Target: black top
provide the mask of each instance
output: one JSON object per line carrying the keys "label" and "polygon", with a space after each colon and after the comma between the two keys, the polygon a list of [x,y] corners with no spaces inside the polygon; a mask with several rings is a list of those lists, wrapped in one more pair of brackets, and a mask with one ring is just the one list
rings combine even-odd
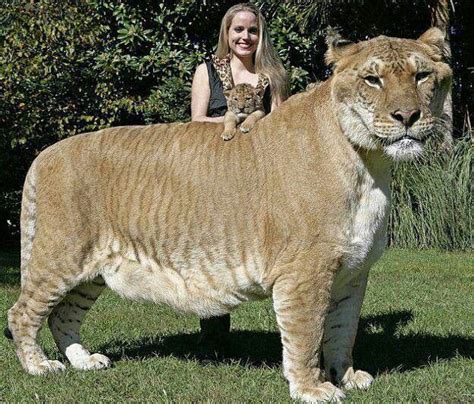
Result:
{"label": "black top", "polygon": [[[227,102],[224,93],[223,85],[221,81],[218,73],[210,61],[206,61],[206,64],[208,72],[210,91],[210,96],[208,108],[207,116],[212,117],[217,117],[224,116],[227,111]],[[267,115],[271,110],[271,95],[270,86],[266,86],[263,100],[265,112]]]}

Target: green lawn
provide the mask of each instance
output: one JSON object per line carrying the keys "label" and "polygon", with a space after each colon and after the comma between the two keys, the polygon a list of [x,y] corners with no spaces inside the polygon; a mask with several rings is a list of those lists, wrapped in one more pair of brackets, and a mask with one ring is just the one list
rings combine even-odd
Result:
{"label": "green lawn", "polygon": [[[219,359],[196,345],[198,318],[176,314],[165,307],[122,300],[111,292],[105,292],[89,313],[83,328],[83,339],[86,346],[109,356],[116,362],[113,368],[101,371],[81,372],[69,368],[65,373],[46,377],[32,377],[23,372],[15,355],[12,342],[0,337],[0,402],[82,402],[113,401],[198,402],[281,403],[290,402],[288,387],[281,370],[281,347],[270,300],[244,305],[232,314],[233,329],[228,350]],[[372,271],[355,350],[355,365],[378,376],[370,391],[348,393],[348,401],[365,403],[448,402],[474,402],[474,337],[474,254],[453,252],[389,250]],[[1,253],[0,258],[0,328],[6,327],[6,310],[14,303],[19,291],[18,257],[14,254]],[[40,336],[47,355],[55,359],[60,359],[46,326]]]}

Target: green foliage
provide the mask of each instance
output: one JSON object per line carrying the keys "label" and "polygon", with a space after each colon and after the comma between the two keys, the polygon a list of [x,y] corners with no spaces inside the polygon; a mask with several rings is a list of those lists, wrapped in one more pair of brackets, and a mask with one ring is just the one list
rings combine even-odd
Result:
{"label": "green foliage", "polygon": [[473,248],[472,230],[473,220],[472,169],[474,153],[472,138],[467,136],[456,141],[451,152],[447,153],[440,153],[433,150],[426,155],[421,162],[399,164],[395,166],[392,184],[392,208],[389,225],[390,244],[401,247],[420,248],[434,247],[451,250],[456,249],[469,249]]}
{"label": "green foliage", "polygon": [[88,86],[93,79],[92,72],[88,69],[90,62],[87,50],[99,46],[98,27],[94,26],[88,7],[80,6],[57,7],[53,2],[40,1],[24,5],[14,3],[2,9],[2,20],[6,21],[0,33],[0,39],[2,44],[0,56],[0,81],[2,85],[3,96],[0,108],[2,121],[6,121],[3,134],[9,137],[12,146],[37,141],[42,142],[46,133],[56,132],[56,137],[62,137],[73,134],[81,126],[76,123],[78,117],[73,116],[81,113],[88,114],[91,109],[90,103],[94,89]]}
{"label": "green foliage", "polygon": [[103,39],[102,47],[94,56],[93,72],[101,78],[95,93],[102,99],[101,108],[107,117],[106,126],[128,123],[141,123],[164,122],[189,119],[190,90],[189,85],[195,68],[207,52],[205,45],[198,41],[193,41],[188,30],[196,17],[190,0],[175,3],[147,1],[137,3],[133,2],[118,2],[90,1],[98,16],[98,21],[102,21]]}
{"label": "green foliage", "polygon": [[306,35],[306,33],[300,30],[296,21],[295,8],[289,6],[283,2],[278,2],[271,10],[271,15],[268,19],[269,29],[272,35],[272,41],[286,67],[289,74],[291,90],[294,93],[304,90],[309,81],[311,81],[310,73],[312,68],[311,62],[311,56],[317,46],[317,37],[313,35]]}

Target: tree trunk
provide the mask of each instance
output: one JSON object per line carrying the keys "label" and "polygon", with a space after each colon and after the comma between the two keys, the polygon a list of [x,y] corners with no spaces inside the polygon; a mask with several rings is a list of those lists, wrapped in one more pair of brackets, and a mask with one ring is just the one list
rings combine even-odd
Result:
{"label": "tree trunk", "polygon": [[[433,0],[430,5],[431,19],[431,26],[441,29],[445,34],[446,39],[445,46],[443,51],[445,59],[450,62],[451,58],[451,50],[449,34],[450,18],[450,0]],[[453,136],[453,121],[452,98],[452,94],[450,90],[444,104],[444,112],[442,118],[446,123],[446,129],[444,134],[444,140],[441,148],[447,150],[451,147]]]}

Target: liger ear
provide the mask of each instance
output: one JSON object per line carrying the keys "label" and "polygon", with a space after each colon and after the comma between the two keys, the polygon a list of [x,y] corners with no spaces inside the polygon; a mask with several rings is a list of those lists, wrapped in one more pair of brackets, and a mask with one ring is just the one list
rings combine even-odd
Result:
{"label": "liger ear", "polygon": [[336,65],[340,59],[346,56],[349,56],[358,52],[359,48],[358,44],[352,42],[346,39],[342,38],[338,32],[334,30],[329,30],[326,37],[326,42],[328,49],[325,54],[325,61],[328,66],[332,65]]}
{"label": "liger ear", "polygon": [[440,59],[444,56],[444,49],[446,44],[445,41],[445,33],[438,28],[432,27],[423,33],[418,39],[420,41],[429,46],[433,52],[436,57]]}

